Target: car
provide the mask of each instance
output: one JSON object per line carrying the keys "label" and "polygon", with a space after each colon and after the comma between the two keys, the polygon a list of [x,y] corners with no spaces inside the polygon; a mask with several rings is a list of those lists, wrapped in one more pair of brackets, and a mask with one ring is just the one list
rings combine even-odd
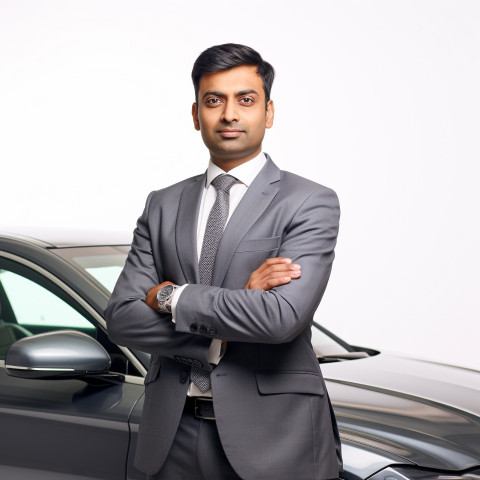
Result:
{"label": "car", "polygon": [[[144,475],[134,467],[133,460],[143,403],[144,380],[149,364],[149,354],[116,345],[109,340],[103,315],[111,292],[129,251],[130,235],[50,231],[38,233],[0,233],[0,478],[29,480],[92,479],[144,479]],[[480,480],[480,371],[384,353],[373,349],[350,345],[315,322],[312,329],[312,342],[325,378],[341,436],[344,467],[341,477],[347,480],[369,479],[374,480]]]}

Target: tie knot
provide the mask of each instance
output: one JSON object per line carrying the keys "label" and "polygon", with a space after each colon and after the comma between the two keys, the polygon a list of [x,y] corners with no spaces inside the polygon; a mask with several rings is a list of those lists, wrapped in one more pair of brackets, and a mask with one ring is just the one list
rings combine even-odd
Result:
{"label": "tie knot", "polygon": [[228,194],[231,188],[237,181],[237,179],[231,175],[225,174],[221,174],[213,179],[211,183],[215,188],[217,191],[221,191]]}

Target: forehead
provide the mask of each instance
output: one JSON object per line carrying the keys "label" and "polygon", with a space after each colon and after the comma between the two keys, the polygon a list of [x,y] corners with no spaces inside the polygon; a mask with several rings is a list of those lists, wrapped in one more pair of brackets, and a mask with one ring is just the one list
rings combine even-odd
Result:
{"label": "forehead", "polygon": [[200,79],[199,86],[199,96],[209,91],[213,91],[226,94],[250,90],[254,90],[262,96],[264,93],[262,77],[258,74],[256,66],[245,65],[214,73],[208,74],[203,74]]}

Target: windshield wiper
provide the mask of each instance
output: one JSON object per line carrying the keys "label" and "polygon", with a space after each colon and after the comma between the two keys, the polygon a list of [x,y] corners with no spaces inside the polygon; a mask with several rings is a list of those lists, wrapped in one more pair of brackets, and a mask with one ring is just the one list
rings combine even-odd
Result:
{"label": "windshield wiper", "polygon": [[345,360],[350,360],[364,358],[368,358],[369,354],[363,351],[359,351],[357,352],[348,352],[335,354],[331,354],[325,355],[317,354],[317,357],[320,363],[324,363],[335,362]]}

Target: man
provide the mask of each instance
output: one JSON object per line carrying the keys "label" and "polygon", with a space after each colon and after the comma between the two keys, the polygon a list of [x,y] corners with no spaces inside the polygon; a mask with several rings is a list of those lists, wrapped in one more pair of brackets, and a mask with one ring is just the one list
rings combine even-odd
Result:
{"label": "man", "polygon": [[325,386],[310,340],[313,315],[326,287],[332,264],[338,228],[339,206],[333,190],[279,169],[261,149],[265,130],[273,125],[274,106],[270,96],[274,69],[250,48],[232,43],[209,48],[198,57],[192,72],[196,98],[192,108],[193,121],[211,155],[207,172],[150,194],[135,231],[131,251],[105,314],[111,340],[153,354],[145,382],[146,391],[135,464],[153,478],[164,480],[209,479],[315,480],[337,478],[341,463],[338,433]]}

